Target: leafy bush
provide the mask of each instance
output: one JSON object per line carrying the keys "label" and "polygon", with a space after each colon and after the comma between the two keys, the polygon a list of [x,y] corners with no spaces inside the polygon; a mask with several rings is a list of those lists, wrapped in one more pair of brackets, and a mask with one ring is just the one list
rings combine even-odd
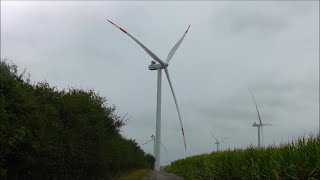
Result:
{"label": "leafy bush", "polygon": [[25,78],[24,73],[20,75],[17,74],[17,68],[14,64],[9,63],[5,60],[0,60],[0,67],[0,178],[17,179],[64,179],[87,178],[91,177],[96,178],[102,177],[109,178],[121,172],[136,168],[143,168],[148,166],[148,158],[135,141],[126,139],[119,133],[120,129],[124,124],[123,119],[115,114],[115,106],[108,106],[106,99],[100,96],[92,90],[87,90],[71,88],[67,90],[58,91],[55,87],[50,87],[47,82],[31,83],[29,78]]}

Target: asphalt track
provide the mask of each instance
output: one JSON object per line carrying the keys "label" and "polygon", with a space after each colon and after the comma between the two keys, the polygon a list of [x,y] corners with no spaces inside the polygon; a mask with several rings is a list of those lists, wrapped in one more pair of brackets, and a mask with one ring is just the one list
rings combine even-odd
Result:
{"label": "asphalt track", "polygon": [[179,177],[172,174],[160,171],[161,172],[156,171],[152,171],[150,174],[145,180],[183,180],[183,179]]}

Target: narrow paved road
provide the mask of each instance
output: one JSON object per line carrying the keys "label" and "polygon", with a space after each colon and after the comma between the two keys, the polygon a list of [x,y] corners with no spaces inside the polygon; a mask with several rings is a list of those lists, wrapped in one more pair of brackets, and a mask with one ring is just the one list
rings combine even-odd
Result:
{"label": "narrow paved road", "polygon": [[171,174],[164,172],[160,171],[162,172],[152,171],[150,175],[145,179],[148,180],[183,180],[183,179],[179,177],[172,174]]}

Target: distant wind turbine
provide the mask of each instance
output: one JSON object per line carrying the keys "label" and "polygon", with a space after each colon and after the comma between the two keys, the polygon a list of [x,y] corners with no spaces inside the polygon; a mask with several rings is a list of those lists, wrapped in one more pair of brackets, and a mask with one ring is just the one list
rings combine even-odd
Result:
{"label": "distant wind turbine", "polygon": [[219,144],[228,138],[224,137],[226,138],[224,138],[220,141],[217,140],[217,139],[209,129],[211,135],[215,140],[216,142],[215,143],[217,146],[217,153],[219,150]]}
{"label": "distant wind turbine", "polygon": [[146,47],[139,41],[125,30],[112,22],[108,19],[109,22],[131,38],[132,39],[150,55],[154,61],[151,61],[151,65],[148,66],[149,70],[157,70],[158,72],[157,83],[157,97],[156,118],[156,135],[155,142],[156,140],[155,157],[155,169],[156,171],[160,171],[160,153],[161,131],[161,85],[162,73],[162,69],[164,69],[169,85],[171,89],[176,107],[178,114],[180,122],[181,129],[183,137],[185,150],[186,148],[186,144],[182,122],[182,120],[179,109],[178,104],[170,78],[168,70],[168,64],[182,42],[188,31],[190,27],[190,24],[189,26],[180,39],[174,46],[169,53],[167,57],[165,62],[163,61]]}
{"label": "distant wind turbine", "polygon": [[[253,101],[254,102],[258,117],[259,121],[259,123],[254,122],[253,127],[257,127],[258,131],[258,146],[260,149],[261,145],[262,143],[263,145],[263,126],[270,126],[273,124],[267,123],[262,124],[264,123],[262,123],[260,114],[258,109],[257,104],[253,95],[250,89],[249,90],[249,91],[252,97]],[[261,131],[261,139],[260,137],[260,129]],[[261,140],[261,143],[260,141]]]}
{"label": "distant wind turbine", "polygon": [[[153,156],[155,156],[155,137],[156,136],[152,135],[150,140],[149,140],[141,145],[142,146],[149,143],[153,141]],[[167,157],[168,159],[168,152],[166,148],[161,141],[161,144],[163,148],[166,152]]]}

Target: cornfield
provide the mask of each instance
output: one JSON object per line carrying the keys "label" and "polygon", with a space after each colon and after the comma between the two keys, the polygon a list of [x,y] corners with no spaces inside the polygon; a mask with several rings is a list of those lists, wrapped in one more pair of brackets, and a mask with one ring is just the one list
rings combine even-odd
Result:
{"label": "cornfield", "polygon": [[165,171],[181,176],[186,180],[200,180],[223,179],[320,179],[320,134],[316,137],[312,137],[306,138],[302,137],[289,143],[278,146],[271,146],[259,149],[252,146],[243,150],[239,149],[229,150],[194,156],[172,162],[169,166],[165,167]]}

